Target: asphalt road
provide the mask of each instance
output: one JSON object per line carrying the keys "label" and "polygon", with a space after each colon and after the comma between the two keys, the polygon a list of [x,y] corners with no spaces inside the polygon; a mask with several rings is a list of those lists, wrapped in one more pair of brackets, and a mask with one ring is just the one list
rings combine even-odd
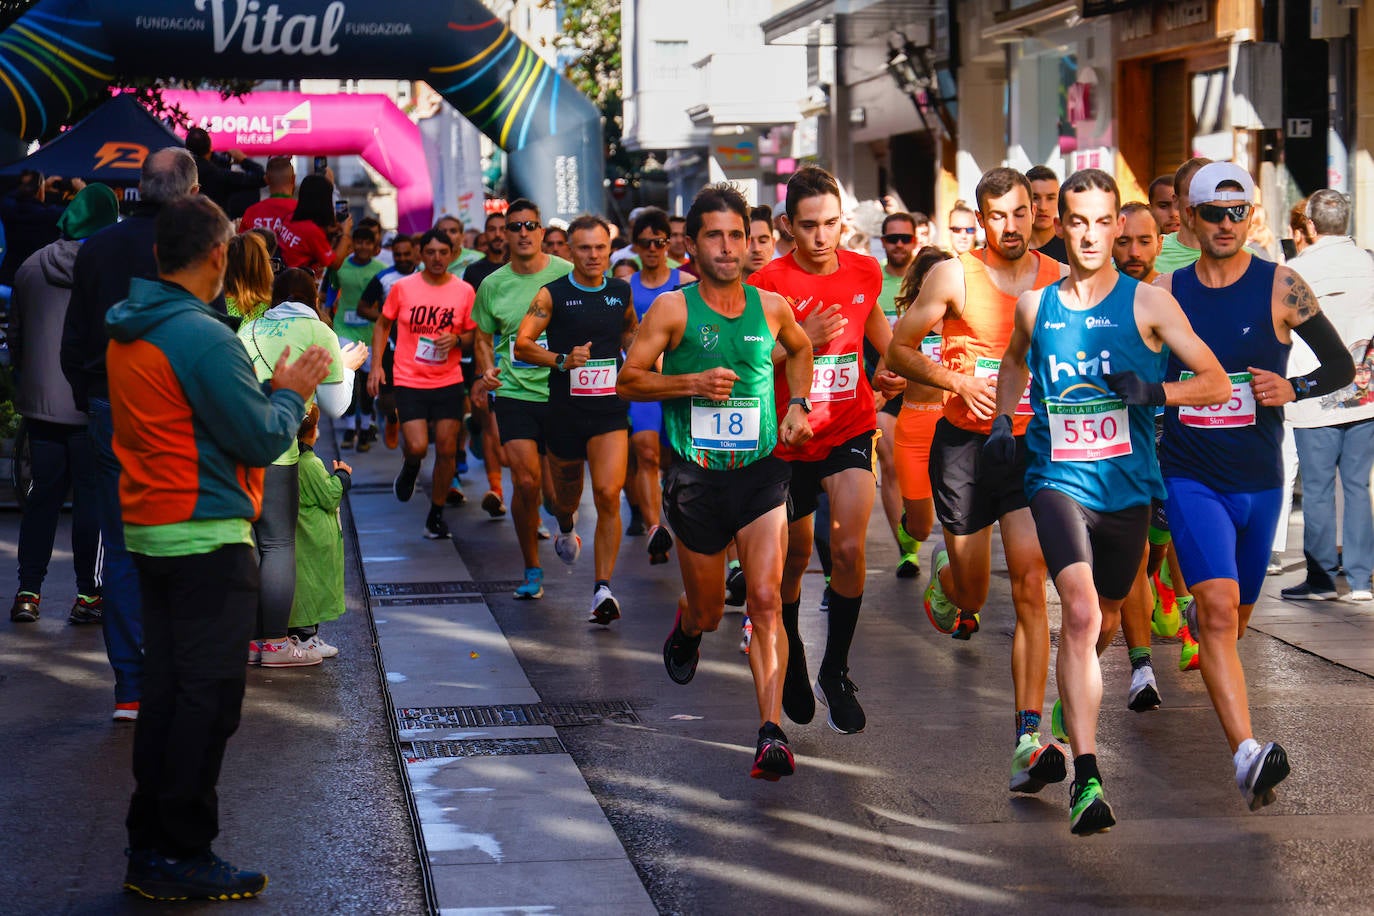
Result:
{"label": "asphalt road", "polygon": [[[749,670],[738,648],[738,615],[704,638],[698,677],[684,688],[668,681],[660,655],[680,587],[675,565],[649,567],[642,538],[626,538],[614,584],[625,616],[607,631],[584,623],[591,592],[590,539],[592,507],[583,503],[584,558],[573,571],[563,567],[545,542],[546,596],[535,604],[489,594],[489,602],[532,684],[545,701],[626,699],[633,703],[641,722],[559,730],[662,913],[680,914],[762,912],[777,908],[798,913],[1097,912],[1369,912],[1374,824],[1368,749],[1374,736],[1374,697],[1370,679],[1252,631],[1242,644],[1257,735],[1283,741],[1295,767],[1274,806],[1252,815],[1234,784],[1230,754],[1199,675],[1177,671],[1177,642],[1155,647],[1163,708],[1140,715],[1125,709],[1130,667],[1120,640],[1104,660],[1106,696],[1101,719],[1099,761],[1119,825],[1108,834],[1079,839],[1068,830],[1067,782],[1026,798],[1006,791],[1014,733],[1010,680],[1011,614],[1006,571],[997,568],[981,632],[965,644],[933,631],[920,605],[926,580],[895,580],[896,550],[876,516],[870,528],[868,588],[851,664],[869,720],[863,735],[838,736],[819,718],[807,727],[783,723],[798,759],[798,774],[775,785],[747,778],[757,723]],[[460,554],[476,579],[517,579],[521,568],[509,520],[487,521],[465,508],[454,526]],[[826,623],[816,608],[823,579],[807,575],[802,620],[814,676]]]}

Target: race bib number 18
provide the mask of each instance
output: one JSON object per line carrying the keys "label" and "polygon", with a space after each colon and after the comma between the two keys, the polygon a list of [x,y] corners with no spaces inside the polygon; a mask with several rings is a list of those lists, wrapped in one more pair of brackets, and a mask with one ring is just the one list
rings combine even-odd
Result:
{"label": "race bib number 18", "polygon": [[691,402],[690,421],[692,444],[694,448],[705,450],[732,451],[751,451],[757,448],[760,428],[761,402],[760,398],[743,398],[714,401],[694,397]]}
{"label": "race bib number 18", "polygon": [[[983,357],[976,359],[974,377],[979,378],[990,378],[996,381],[998,377],[1001,360]],[[1027,385],[1015,410],[1015,416],[1031,416],[1033,412],[1030,401],[1030,382],[1028,377]]]}
{"label": "race bib number 18", "polygon": [[813,402],[847,400],[856,398],[859,374],[861,370],[857,352],[837,355],[816,355],[813,360],[813,382],[809,399]]}
{"label": "race bib number 18", "polygon": [[[1179,406],[1179,420],[1182,425],[1197,428],[1233,428],[1254,426],[1256,421],[1256,405],[1251,385],[1253,377],[1249,372],[1229,375],[1232,387],[1230,399],[1226,403],[1202,407]],[[1180,374],[1180,382],[1193,377],[1194,373],[1185,371]]]}
{"label": "race bib number 18", "polygon": [[575,396],[599,396],[616,395],[617,363],[615,358],[589,360],[584,366],[570,370],[570,395]]}
{"label": "race bib number 18", "polygon": [[1127,408],[1120,399],[1103,399],[1069,404],[1046,402],[1047,417],[1051,439],[1051,460],[1055,462],[1068,461],[1097,461],[1132,454]]}

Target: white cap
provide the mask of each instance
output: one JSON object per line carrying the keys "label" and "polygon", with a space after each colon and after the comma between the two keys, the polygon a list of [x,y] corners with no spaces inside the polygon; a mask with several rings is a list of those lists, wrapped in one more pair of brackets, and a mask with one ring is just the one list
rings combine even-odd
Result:
{"label": "white cap", "polygon": [[[1248,172],[1233,162],[1220,161],[1210,163],[1199,169],[1194,175],[1189,185],[1189,202],[1193,206],[1217,201],[1231,203],[1253,203],[1255,189],[1253,180]],[[1241,190],[1228,189],[1219,191],[1218,186],[1228,183],[1235,183],[1240,185]]]}

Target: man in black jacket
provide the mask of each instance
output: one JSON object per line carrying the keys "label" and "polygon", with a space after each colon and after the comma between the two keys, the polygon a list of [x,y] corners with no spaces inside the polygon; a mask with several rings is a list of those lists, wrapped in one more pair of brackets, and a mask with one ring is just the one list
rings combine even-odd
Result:
{"label": "man in black jacket", "polygon": [[[195,157],[200,193],[218,203],[235,222],[248,207],[257,202],[266,183],[265,172],[262,166],[236,149],[224,153],[212,155],[212,139],[203,128],[191,127],[186,134],[186,148]],[[238,164],[243,171],[234,171],[229,164]]]}
{"label": "man in black jacket", "polygon": [[104,555],[102,589],[104,628],[107,653],[115,674],[115,721],[132,721],[137,718],[143,665],[142,652],[141,603],[137,573],[125,546],[119,495],[120,465],[112,447],[113,430],[105,358],[108,337],[104,326],[107,309],[128,296],[132,278],[155,279],[158,271],[154,253],[156,216],[165,204],[198,190],[196,161],[184,148],[168,147],[148,155],[142,167],[139,206],[129,218],[96,234],[83,244],[75,262],[72,293],[64,327],[61,348],[61,367],[72,387],[76,407],[90,418],[90,435],[99,467],[99,508]]}

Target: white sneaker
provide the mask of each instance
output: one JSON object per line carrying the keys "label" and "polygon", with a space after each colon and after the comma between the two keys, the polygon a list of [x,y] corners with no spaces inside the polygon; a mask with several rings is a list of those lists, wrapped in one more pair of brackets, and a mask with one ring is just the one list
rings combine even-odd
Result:
{"label": "white sneaker", "polygon": [[1141,712],[1158,709],[1161,702],[1153,669],[1151,665],[1145,665],[1133,670],[1131,684],[1128,696],[1128,708],[1136,712]]}
{"label": "white sneaker", "polygon": [[1289,775],[1290,767],[1285,750],[1276,742],[1269,742],[1261,747],[1257,747],[1249,756],[1236,762],[1236,781],[1251,811],[1255,811],[1274,802],[1276,798],[1275,787]]}
{"label": "white sneaker", "polygon": [[309,639],[302,643],[302,647],[308,649],[312,648],[316,650],[322,658],[331,658],[337,656],[339,652],[338,648],[325,642],[317,633]]}
{"label": "white sneaker", "polygon": [[557,555],[565,564],[571,566],[575,564],[579,557],[582,547],[582,540],[576,531],[565,533],[560,532],[554,539],[554,548]]}
{"label": "white sneaker", "polygon": [[620,617],[620,605],[608,586],[602,585],[596,589],[592,603],[588,622],[606,626]]}
{"label": "white sneaker", "polygon": [[296,637],[292,636],[282,643],[276,643],[265,640],[259,643],[262,653],[261,666],[265,668],[272,667],[291,667],[319,665],[322,661],[322,657],[318,649],[305,647]]}
{"label": "white sneaker", "polygon": [[1358,602],[1367,602],[1374,601],[1374,592],[1364,589],[1353,590],[1346,596],[1347,600]]}

